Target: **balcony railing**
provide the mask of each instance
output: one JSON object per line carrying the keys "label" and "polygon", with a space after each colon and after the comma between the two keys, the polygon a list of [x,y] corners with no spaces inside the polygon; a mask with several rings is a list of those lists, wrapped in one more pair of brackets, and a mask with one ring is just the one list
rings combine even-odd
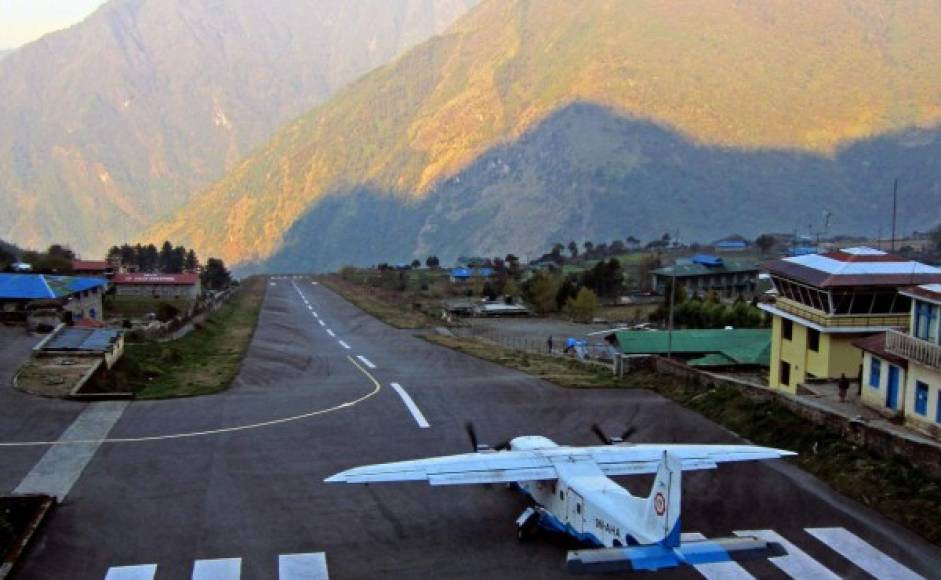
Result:
{"label": "balcony railing", "polygon": [[889,329],[886,336],[886,348],[890,353],[941,371],[941,345],[934,344],[904,333]]}
{"label": "balcony railing", "polygon": [[779,296],[774,306],[780,310],[795,315],[825,328],[850,328],[854,327],[865,328],[904,328],[908,326],[910,313],[898,314],[859,314],[831,315]]}

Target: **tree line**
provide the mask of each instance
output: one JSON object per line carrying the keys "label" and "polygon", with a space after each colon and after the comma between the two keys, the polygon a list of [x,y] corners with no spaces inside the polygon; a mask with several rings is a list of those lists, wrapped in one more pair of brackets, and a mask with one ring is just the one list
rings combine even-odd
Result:
{"label": "tree line", "polygon": [[175,246],[169,241],[165,241],[159,250],[154,244],[143,245],[139,243],[134,245],[126,244],[119,246],[112,246],[108,251],[106,258],[110,263],[119,262],[122,266],[136,268],[139,272],[177,274],[185,272],[195,272],[199,269],[200,263],[196,252],[181,245]]}
{"label": "tree line", "polygon": [[187,272],[199,272],[201,284],[206,288],[212,290],[221,290],[232,284],[232,278],[222,259],[210,257],[203,266],[195,251],[182,245],[175,245],[166,240],[159,249],[153,244],[124,244],[120,246],[112,246],[107,253],[107,260],[112,263],[118,262],[125,267],[134,267],[138,272],[153,273],[176,274]]}
{"label": "tree line", "polygon": [[[769,320],[766,314],[756,306],[756,299],[749,303],[739,296],[732,305],[723,304],[715,291],[710,291],[703,297],[696,294],[689,298],[684,288],[678,285],[674,298],[674,327],[681,328],[715,329],[728,327],[741,328],[762,328],[768,326]],[[655,312],[650,315],[650,322],[669,323],[669,307],[672,281],[668,281],[664,293],[664,299]]]}

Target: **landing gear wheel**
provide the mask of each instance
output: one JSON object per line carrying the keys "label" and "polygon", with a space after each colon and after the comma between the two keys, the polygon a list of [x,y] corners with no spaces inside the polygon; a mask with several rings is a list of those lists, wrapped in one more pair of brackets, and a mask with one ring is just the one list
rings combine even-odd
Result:
{"label": "landing gear wheel", "polygon": [[521,525],[517,526],[517,535],[518,541],[523,542],[527,541],[537,534],[539,527],[539,520],[540,518],[538,514],[535,514],[530,517]]}

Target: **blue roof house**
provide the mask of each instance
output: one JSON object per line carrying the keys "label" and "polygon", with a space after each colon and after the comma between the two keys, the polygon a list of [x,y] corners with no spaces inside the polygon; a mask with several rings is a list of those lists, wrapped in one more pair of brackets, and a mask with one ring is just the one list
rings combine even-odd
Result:
{"label": "blue roof house", "polygon": [[96,321],[102,321],[102,298],[109,285],[107,279],[37,274],[0,273],[0,313],[5,313],[12,321],[17,318],[11,314],[26,312],[41,304],[59,309],[65,313],[67,319],[78,320],[89,318]]}

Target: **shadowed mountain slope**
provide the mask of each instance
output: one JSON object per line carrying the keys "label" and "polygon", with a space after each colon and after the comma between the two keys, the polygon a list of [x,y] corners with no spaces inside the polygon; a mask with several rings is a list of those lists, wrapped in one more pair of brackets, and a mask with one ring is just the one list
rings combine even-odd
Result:
{"label": "shadowed mountain slope", "polygon": [[[701,220],[704,205],[738,211],[743,202],[765,204],[763,187],[797,196],[781,202],[780,213],[766,213],[762,227],[806,227],[804,196],[840,209],[858,203],[855,180],[838,187],[793,171],[792,157],[813,160],[801,170],[832,171],[847,144],[911,128],[930,129],[941,117],[941,61],[925,57],[941,49],[941,3],[931,2],[771,0],[767,2],[717,1],[488,0],[459,20],[451,29],[341,91],[327,103],[289,125],[225,177],[148,235],[153,239],[174,239],[234,262],[260,262],[277,253],[289,231],[327,195],[369,190],[407,200],[411,207],[450,202],[453,210],[480,214],[497,203],[532,207],[541,218],[525,220],[500,214],[500,236],[517,236],[514,251],[535,248],[548,237],[538,229],[562,232],[572,224],[581,227],[563,237],[602,238],[608,233],[612,206],[638,205],[658,232]],[[480,157],[509,145],[567,106],[577,102],[602,105],[618,116],[646,119],[669,129],[688,144],[665,163],[621,152],[636,170],[600,168],[590,188],[576,191],[558,179],[595,162],[596,148],[605,148],[605,132],[591,128],[600,141],[576,147],[564,144],[520,154],[529,162],[507,169],[490,186],[493,198],[482,198],[480,190],[465,190],[466,199],[440,198],[453,177],[477,183]],[[437,227],[438,243],[471,243],[468,234],[430,222],[413,245],[423,252]],[[344,251],[360,256],[372,232],[356,231]],[[782,167],[724,167],[758,159],[779,159]],[[642,167],[647,174],[642,193],[626,189]],[[857,224],[874,229],[881,216],[874,214]],[[749,171],[764,180],[735,180],[734,175]],[[639,151],[658,146],[638,138]],[[723,231],[747,231],[730,221]],[[895,167],[872,161],[890,173]],[[687,239],[704,229],[691,228]]]}
{"label": "shadowed mountain slope", "polygon": [[535,258],[557,241],[623,239],[628,233],[649,240],[660,236],[666,228],[679,229],[684,240],[713,240],[734,231],[753,237],[764,231],[806,231],[807,224],[819,224],[824,208],[833,212],[833,232],[875,232],[878,225],[888,228],[891,183],[896,171],[918,178],[904,183],[899,223],[907,227],[925,227],[941,220],[941,130],[915,130],[851,144],[833,157],[791,150],[743,150],[698,144],[676,132],[643,120],[621,117],[602,106],[578,104],[563,109],[511,144],[493,149],[422,201],[410,200],[394,192],[365,188],[338,191],[319,202],[286,233],[284,245],[268,260],[242,269],[279,271],[328,270],[347,264],[396,263],[437,254],[446,263],[463,254],[502,255],[509,251]]}
{"label": "shadowed mountain slope", "polygon": [[83,22],[23,47],[0,60],[0,202],[7,211],[0,213],[0,235],[29,247],[60,241],[89,254],[99,253],[110,243],[132,239],[156,219],[172,211],[223,174],[285,122],[316,105],[350,81],[445,28],[478,0],[188,0],[112,0]]}

